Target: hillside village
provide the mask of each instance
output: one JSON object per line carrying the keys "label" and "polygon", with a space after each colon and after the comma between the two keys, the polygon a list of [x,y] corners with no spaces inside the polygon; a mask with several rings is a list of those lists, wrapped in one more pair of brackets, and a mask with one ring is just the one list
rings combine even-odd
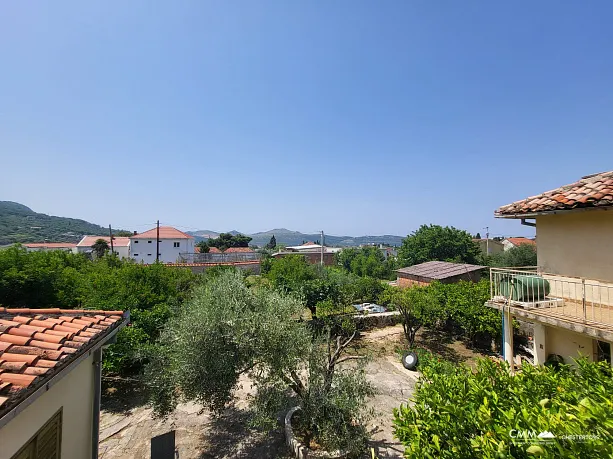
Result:
{"label": "hillside village", "polygon": [[[306,457],[310,449],[340,449],[353,458],[371,451],[378,457],[420,456],[469,448],[491,434],[489,422],[500,423],[493,448],[519,458],[530,449],[563,458],[566,447],[579,457],[605,457],[612,439],[610,398],[613,332],[613,279],[607,240],[613,227],[613,171],[589,176],[549,192],[501,207],[494,214],[536,227],[538,239],[513,238],[485,240],[454,228],[424,225],[405,238],[401,246],[330,247],[315,241],[277,248],[274,235],[265,247],[249,247],[250,237],[229,233],[194,244],[194,236],[165,225],[127,236],[86,235],[76,244],[54,242],[17,244],[0,250],[0,441],[15,458],[41,446],[51,458],[61,439],[63,453],[71,457],[146,457],[146,451],[167,448],[193,458],[202,451],[193,433],[202,429],[216,436],[209,423],[224,420],[241,426],[230,450],[211,443],[204,447],[217,457]],[[521,384],[542,384],[538,391],[526,392],[512,402],[495,383],[477,392],[465,382],[480,378],[480,371]],[[506,410],[543,410],[538,417],[522,411],[520,424],[560,440],[505,435]],[[259,405],[271,378],[277,378],[279,405],[270,412]],[[314,333],[302,327],[309,321],[331,348],[325,354],[316,339],[291,348],[290,341]],[[579,400],[593,409],[558,424],[554,420],[559,409],[571,410]],[[435,418],[454,409],[464,424],[437,428]],[[492,421],[464,417],[504,400],[505,408],[490,414]],[[277,429],[275,419],[286,404],[298,404],[285,418],[285,431]],[[540,379],[552,378],[570,397],[557,397]],[[339,397],[346,398],[338,418],[325,415]],[[243,415],[264,421],[256,430],[238,421]],[[242,319],[219,336],[217,319],[233,321]],[[575,444],[567,439],[586,429],[590,440]],[[446,437],[448,429],[467,429],[468,438]],[[325,367],[300,362],[321,354]],[[317,372],[337,383],[318,387]],[[170,383],[183,394],[178,399],[163,389]],[[600,376],[585,386],[576,383],[597,371]],[[321,391],[321,406],[309,401],[314,390]],[[33,418],[49,419],[38,433]],[[413,431],[414,422],[431,427]],[[436,410],[426,409],[436,395]],[[225,354],[222,374],[217,358]],[[259,389],[236,389],[246,383]],[[115,412],[118,403],[129,416]],[[163,352],[147,350],[155,343]],[[253,364],[269,375],[253,372]],[[160,414],[173,421],[158,422]],[[364,362],[349,367],[344,361]],[[349,415],[355,428],[343,421]]]}

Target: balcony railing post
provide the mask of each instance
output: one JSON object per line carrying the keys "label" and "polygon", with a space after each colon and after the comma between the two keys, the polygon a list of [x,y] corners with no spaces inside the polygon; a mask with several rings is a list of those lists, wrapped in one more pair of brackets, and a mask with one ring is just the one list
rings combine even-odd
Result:
{"label": "balcony railing post", "polygon": [[583,278],[581,279],[582,285],[582,298],[583,316],[585,322],[587,318],[586,303],[586,298],[585,283],[585,279]]}

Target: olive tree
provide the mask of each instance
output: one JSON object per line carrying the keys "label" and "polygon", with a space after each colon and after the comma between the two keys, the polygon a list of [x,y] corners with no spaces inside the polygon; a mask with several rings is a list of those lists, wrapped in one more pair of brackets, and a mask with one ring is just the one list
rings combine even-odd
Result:
{"label": "olive tree", "polygon": [[247,375],[256,388],[253,404],[256,422],[261,425],[271,425],[279,411],[291,402],[302,407],[305,427],[323,446],[346,447],[358,445],[365,436],[364,429],[345,429],[345,437],[334,440],[335,434],[348,421],[357,425],[363,417],[363,401],[372,392],[359,365],[338,365],[356,358],[345,353],[356,332],[332,334],[332,326],[323,326],[323,332],[312,331],[301,319],[304,307],[298,298],[261,286],[249,288],[238,272],[223,272],[196,289],[193,298],[169,321],[152,353],[145,377],[150,390],[150,399],[156,413],[161,416],[170,413],[179,401],[194,400],[215,412],[220,412],[232,399],[241,375]]}

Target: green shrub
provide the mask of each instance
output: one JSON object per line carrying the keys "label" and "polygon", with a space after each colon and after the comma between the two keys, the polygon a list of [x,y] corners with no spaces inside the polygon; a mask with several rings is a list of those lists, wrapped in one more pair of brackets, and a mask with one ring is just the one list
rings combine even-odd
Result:
{"label": "green shrub", "polygon": [[[458,367],[454,373],[430,372],[420,382],[411,407],[404,405],[394,411],[395,436],[405,445],[405,458],[528,458],[537,455],[548,458],[595,458],[610,457],[613,453],[613,382],[610,365],[606,363],[590,363],[585,360],[579,360],[576,367],[564,366],[557,370],[541,366],[528,366],[515,376],[511,375],[505,364],[482,358],[475,372],[463,366]],[[546,441],[536,438],[525,438],[545,431],[552,432],[556,438]],[[577,435],[593,435],[591,439],[584,441],[577,440]]]}
{"label": "green shrub", "polygon": [[462,370],[455,364],[423,348],[416,348],[412,350],[418,355],[418,364],[417,369],[423,374],[426,379],[429,379],[432,374],[454,374],[458,371]]}

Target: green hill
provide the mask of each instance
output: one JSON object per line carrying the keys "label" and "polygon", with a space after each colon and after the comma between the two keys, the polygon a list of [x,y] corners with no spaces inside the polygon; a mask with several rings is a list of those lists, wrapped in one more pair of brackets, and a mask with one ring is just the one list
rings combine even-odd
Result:
{"label": "green hill", "polygon": [[85,235],[99,235],[108,234],[108,229],[102,227],[83,220],[52,216],[35,212],[26,206],[15,202],[7,201],[0,201],[0,245],[4,245],[19,242],[25,243],[30,242],[78,242]]}

